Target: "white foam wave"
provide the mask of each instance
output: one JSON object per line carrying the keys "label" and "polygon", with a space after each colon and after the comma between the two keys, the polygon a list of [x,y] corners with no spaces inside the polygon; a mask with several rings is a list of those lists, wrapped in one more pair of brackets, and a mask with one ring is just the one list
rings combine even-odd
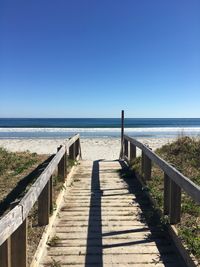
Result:
{"label": "white foam wave", "polygon": [[[0,132],[4,133],[9,132],[36,132],[43,132],[43,133],[47,132],[51,133],[68,132],[72,132],[81,133],[86,132],[84,133],[95,132],[99,133],[106,132],[116,132],[116,133],[121,131],[121,128],[0,128]],[[200,127],[158,127],[152,128],[146,127],[148,128],[126,128],[125,131],[126,133],[135,132],[135,133],[140,132],[147,132],[152,133],[156,132],[181,133],[199,133],[200,135]]]}

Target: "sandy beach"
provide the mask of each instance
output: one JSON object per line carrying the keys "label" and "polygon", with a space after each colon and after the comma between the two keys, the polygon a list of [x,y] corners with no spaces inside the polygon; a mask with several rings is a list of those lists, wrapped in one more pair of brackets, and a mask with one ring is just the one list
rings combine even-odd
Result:
{"label": "sandy beach", "polygon": [[[86,160],[107,159],[111,159],[111,160],[119,158],[120,148],[120,138],[82,138],[81,141],[82,157]],[[25,151],[29,150],[31,152],[35,152],[39,154],[52,154],[56,153],[57,147],[64,142],[64,139],[0,139],[0,146],[8,150],[13,152],[20,151]],[[136,139],[147,145],[154,150],[158,148],[167,143],[172,142],[175,138],[138,138]],[[140,152],[138,149],[138,154]]]}

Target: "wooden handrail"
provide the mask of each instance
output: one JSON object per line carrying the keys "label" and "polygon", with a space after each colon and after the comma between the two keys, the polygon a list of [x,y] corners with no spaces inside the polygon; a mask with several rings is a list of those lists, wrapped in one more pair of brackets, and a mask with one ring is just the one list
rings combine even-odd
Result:
{"label": "wooden handrail", "polygon": [[181,173],[175,168],[161,158],[149,148],[135,139],[132,138],[126,135],[125,134],[124,139],[128,141],[132,144],[139,148],[144,152],[146,156],[159,166],[172,180],[178,185],[189,195],[190,195],[193,200],[199,204],[200,204],[200,186],[199,186],[192,182],[189,178],[185,176]]}
{"label": "wooden handrail", "polygon": [[[0,220],[0,250],[5,243],[15,232],[19,230],[23,223],[26,219],[30,211],[33,207],[36,201],[44,195],[48,197],[48,199],[42,199],[44,200],[40,203],[47,204],[48,210],[40,212],[39,213],[42,217],[46,216],[46,218],[40,218],[41,225],[47,225],[50,212],[49,211],[49,206],[53,203],[48,203],[51,198],[47,196],[50,194],[50,184],[52,176],[59,164],[61,164],[61,173],[65,174],[67,163],[66,165],[67,156],[65,155],[69,154],[69,158],[73,158],[70,154],[70,149],[74,151],[73,156],[74,160],[78,158],[81,154],[80,145],[80,136],[81,135],[77,134],[63,143],[56,154],[28,191],[23,198],[19,201],[17,205],[12,209],[4,216]],[[26,258],[23,261],[15,259],[16,264],[13,265],[22,267],[26,266]],[[38,211],[40,208],[38,204]],[[0,266],[4,266],[4,264]],[[62,178],[65,179],[65,177]]]}
{"label": "wooden handrail", "polygon": [[135,139],[128,136],[124,134],[124,148],[125,146],[123,158],[129,163],[136,157],[136,148],[142,149],[141,166],[141,173],[145,180],[151,179],[151,170],[152,166],[151,162],[153,162],[159,166],[164,172],[164,177],[163,181],[164,185],[164,202],[163,206],[165,215],[169,215],[171,224],[175,224],[181,221],[181,190],[183,190],[198,204],[200,204],[200,186],[191,181],[188,177],[185,176],[180,172],[155,153],[148,147]]}

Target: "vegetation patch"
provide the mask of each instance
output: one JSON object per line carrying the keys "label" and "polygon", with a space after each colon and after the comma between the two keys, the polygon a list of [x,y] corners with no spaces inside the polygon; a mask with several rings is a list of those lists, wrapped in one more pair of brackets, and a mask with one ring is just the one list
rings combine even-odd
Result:
{"label": "vegetation patch", "polygon": [[[184,136],[179,138],[172,143],[164,145],[163,147],[158,149],[155,151],[159,156],[165,160],[198,185],[200,185],[200,139]],[[194,254],[200,262],[200,206],[194,203],[194,201],[186,194],[182,190],[181,222],[177,226],[178,232],[180,237],[186,245],[190,252]],[[152,177],[151,181],[147,181],[147,190],[149,190],[154,199],[156,199],[157,204],[160,209],[163,210],[163,200],[164,178],[164,173],[153,163],[152,170]],[[132,168],[141,174],[141,158],[137,157],[133,162]]]}

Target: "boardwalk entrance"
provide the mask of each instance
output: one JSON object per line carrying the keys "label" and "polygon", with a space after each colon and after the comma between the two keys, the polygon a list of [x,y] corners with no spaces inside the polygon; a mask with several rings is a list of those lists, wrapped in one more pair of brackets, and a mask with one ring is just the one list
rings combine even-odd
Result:
{"label": "boardwalk entrance", "polygon": [[50,239],[46,254],[41,261],[40,266],[72,266],[76,267],[87,266],[96,266],[100,267],[107,266],[135,266],[139,267],[150,266],[168,266],[173,267],[184,266],[178,257],[172,245],[154,216],[148,203],[145,199],[139,184],[136,178],[126,176],[126,170],[121,167],[123,162],[117,161],[110,161],[98,160],[96,161],[81,161],[74,174],[73,183],[70,187],[68,192],[64,197],[62,205],[53,227],[53,232]]}

